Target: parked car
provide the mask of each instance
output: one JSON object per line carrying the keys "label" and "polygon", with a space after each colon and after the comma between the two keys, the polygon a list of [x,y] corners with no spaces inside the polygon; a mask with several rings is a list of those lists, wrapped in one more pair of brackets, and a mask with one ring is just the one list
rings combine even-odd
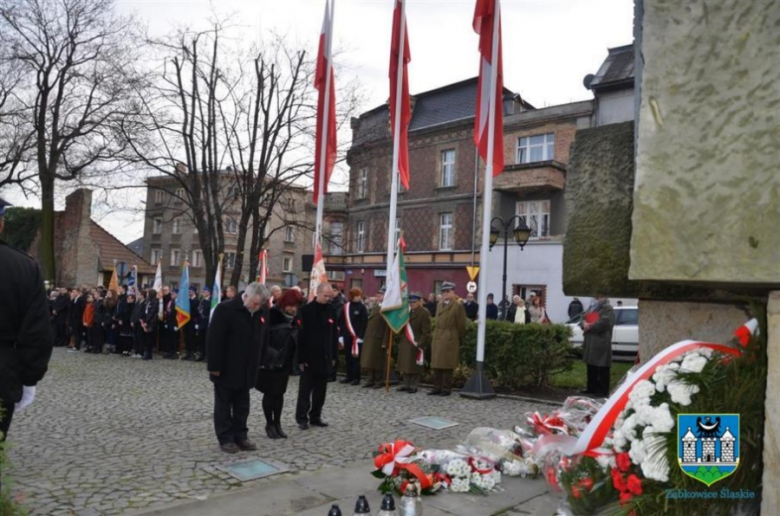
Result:
{"label": "parked car", "polygon": [[[615,319],[615,324],[612,337],[612,344],[613,360],[618,361],[629,361],[633,362],[636,358],[638,353],[638,308],[634,306],[624,306],[620,307],[614,307]],[[583,331],[580,325],[583,314],[579,314],[565,323],[572,329],[572,336],[570,342],[573,348],[581,348],[583,344]]]}

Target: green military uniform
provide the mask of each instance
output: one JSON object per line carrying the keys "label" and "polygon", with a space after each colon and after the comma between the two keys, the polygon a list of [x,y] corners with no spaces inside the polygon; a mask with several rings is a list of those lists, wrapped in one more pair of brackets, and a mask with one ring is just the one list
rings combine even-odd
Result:
{"label": "green military uniform", "polygon": [[403,384],[398,390],[410,392],[417,392],[420,376],[423,373],[424,367],[416,363],[418,348],[424,350],[430,345],[431,333],[431,323],[432,319],[429,313],[424,307],[410,310],[410,317],[409,324],[412,331],[418,347],[411,343],[408,339],[405,332],[402,332],[399,345],[397,363],[398,372],[403,375]]}
{"label": "green military uniform", "polygon": [[[466,324],[467,318],[464,306],[455,300],[447,302],[442,300],[437,306],[436,326],[432,336],[431,353],[431,364],[434,374],[434,390],[430,393],[450,394],[452,387],[453,370],[459,365],[459,350],[466,333]],[[446,283],[441,289],[445,290]]]}
{"label": "green military uniform", "polygon": [[368,380],[364,387],[382,387],[387,364],[387,346],[389,342],[390,332],[388,325],[380,313],[381,307],[377,302],[369,312],[366,332],[363,341],[363,345],[361,357],[361,368],[367,371],[368,376]]}

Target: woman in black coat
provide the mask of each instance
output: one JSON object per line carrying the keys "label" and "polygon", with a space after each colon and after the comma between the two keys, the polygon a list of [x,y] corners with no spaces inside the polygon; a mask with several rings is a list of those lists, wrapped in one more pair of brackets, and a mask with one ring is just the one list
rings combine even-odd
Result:
{"label": "woman in black coat", "polygon": [[157,340],[157,332],[159,324],[158,313],[161,300],[159,297],[162,297],[153,289],[148,289],[147,300],[145,312],[141,321],[141,326],[143,330],[145,339],[144,346],[144,351],[143,360],[151,360],[152,356]]}
{"label": "woman in black coat", "polygon": [[293,319],[296,314],[303,294],[295,290],[289,290],[282,295],[278,302],[270,311],[270,321],[269,337],[263,350],[257,380],[256,388],[264,394],[262,402],[263,409],[266,420],[266,433],[270,439],[288,438],[281,427],[281,414],[284,403],[284,396],[293,365],[293,359],[297,344],[297,325],[293,325]]}

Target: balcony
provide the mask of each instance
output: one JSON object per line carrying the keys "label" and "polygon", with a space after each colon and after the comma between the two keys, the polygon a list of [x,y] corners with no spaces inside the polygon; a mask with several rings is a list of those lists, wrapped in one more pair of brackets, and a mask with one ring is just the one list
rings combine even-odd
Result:
{"label": "balcony", "polygon": [[525,194],[533,192],[548,191],[557,191],[565,189],[565,181],[566,165],[553,160],[539,162],[507,165],[502,174],[494,178],[494,189],[499,191]]}

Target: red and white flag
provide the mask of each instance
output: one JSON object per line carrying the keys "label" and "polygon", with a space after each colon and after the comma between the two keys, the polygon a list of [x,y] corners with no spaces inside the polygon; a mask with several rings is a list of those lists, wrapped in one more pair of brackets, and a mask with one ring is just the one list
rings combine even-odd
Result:
{"label": "red and white flag", "polygon": [[[474,134],[474,140],[480,156],[487,164],[488,158],[488,140],[490,104],[491,96],[495,94],[493,156],[493,176],[500,174],[504,167],[503,136],[503,95],[501,33],[499,0],[477,0],[473,22],[473,28],[479,36],[480,65]],[[497,50],[494,63],[493,41],[497,42]]]}
{"label": "red and white flag", "polygon": [[327,283],[328,281],[326,269],[325,269],[321,246],[318,241],[315,246],[315,252],[312,271],[310,278],[310,285],[308,295],[309,301],[312,301],[316,296],[317,287],[322,283]]}
{"label": "red and white flag", "polygon": [[260,253],[258,257],[259,261],[258,270],[258,277],[257,279],[258,283],[265,285],[267,280],[269,270],[268,267],[268,251],[264,249]]}
{"label": "red and white flag", "polygon": [[320,178],[323,177],[323,194],[327,192],[327,186],[335,163],[337,147],[335,87],[331,48],[333,23],[332,16],[331,0],[326,0],[326,6],[322,29],[320,37],[315,78],[315,87],[318,91],[315,164],[313,202],[318,203],[320,191]]}
{"label": "red and white flag", "polygon": [[[401,184],[408,190],[410,177],[409,168],[408,143],[408,129],[411,119],[410,99],[408,81],[407,65],[411,60],[410,49],[403,0],[396,0],[394,9],[391,41],[390,70],[389,74],[390,82],[390,114],[391,126],[394,133],[394,139],[398,139],[399,144],[398,167]],[[399,72],[401,83],[400,114],[398,103],[398,86]],[[396,115],[400,115],[400,125],[398,134],[395,134],[396,129],[395,121]],[[401,38],[403,38],[403,50],[402,65],[399,70],[399,61],[401,49]]]}

